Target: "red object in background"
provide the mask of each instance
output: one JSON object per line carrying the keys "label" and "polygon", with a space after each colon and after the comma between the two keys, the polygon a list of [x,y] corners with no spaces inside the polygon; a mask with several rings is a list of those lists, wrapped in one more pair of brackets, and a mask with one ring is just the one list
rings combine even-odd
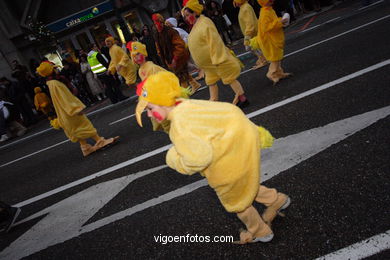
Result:
{"label": "red object in background", "polygon": [[126,48],[131,52],[132,51],[131,44],[132,46],[132,41],[130,41],[126,44]]}

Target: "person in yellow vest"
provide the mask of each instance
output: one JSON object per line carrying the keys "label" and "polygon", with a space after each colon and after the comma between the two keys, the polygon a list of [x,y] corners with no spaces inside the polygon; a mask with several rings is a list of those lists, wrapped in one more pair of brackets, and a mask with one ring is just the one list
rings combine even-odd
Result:
{"label": "person in yellow vest", "polygon": [[[248,51],[250,50],[249,41],[257,35],[257,18],[254,11],[253,7],[245,0],[234,0],[233,2],[234,6],[240,8],[239,12],[238,17],[240,28],[244,36],[245,49]],[[253,54],[258,57],[256,64],[253,68],[254,69],[260,68],[268,64],[268,63],[264,56],[260,50],[252,50]]]}
{"label": "person in yellow vest", "polygon": [[105,38],[105,45],[109,48],[109,52],[111,59],[108,70],[113,76],[117,72],[124,78],[128,86],[135,86],[136,81],[137,77],[136,74],[137,68],[136,66],[122,48],[115,44],[115,40],[112,36]]}
{"label": "person in yellow vest", "polygon": [[34,99],[34,104],[36,108],[37,111],[40,111],[47,116],[50,121],[56,117],[53,114],[53,106],[50,98],[43,92],[42,91],[40,87],[35,87],[34,90],[35,94]]}
{"label": "person in yellow vest", "polygon": [[260,12],[260,16],[258,22],[258,32],[257,36],[251,39],[249,43],[252,49],[261,49],[265,57],[270,63],[268,71],[266,75],[273,83],[275,85],[282,79],[288,77],[292,75],[291,73],[285,73],[281,66],[281,62],[283,58],[284,52],[285,38],[284,34],[283,27],[288,25],[288,18],[278,18],[273,8],[272,7],[274,0],[258,0],[258,2],[262,7]]}
{"label": "person in yellow vest", "polygon": [[244,93],[244,91],[241,85],[237,79],[239,76],[241,71],[241,67],[238,59],[233,56],[229,49],[225,46],[217,29],[212,20],[201,14],[203,10],[203,6],[196,0],[183,1],[183,8],[182,13],[185,21],[192,27],[188,39],[188,45],[192,58],[197,66],[204,71],[206,84],[209,86],[210,96],[211,101],[218,101],[218,88],[217,83],[220,79],[225,84],[230,85],[235,94],[235,96],[232,103],[242,108],[248,106],[249,102]]}
{"label": "person in yellow vest", "polygon": [[[57,129],[62,128],[71,142],[79,142],[83,155],[87,156],[96,151],[114,143],[119,139],[119,136],[107,139],[98,135],[97,131],[83,112],[85,106],[78,98],[73,95],[65,84],[55,79],[55,73],[53,64],[43,61],[37,69],[39,75],[46,78],[46,85],[48,86],[52,100],[57,116],[57,118],[51,121],[52,126]],[[88,138],[94,139],[96,143],[92,146],[86,142]]]}
{"label": "person in yellow vest", "polygon": [[[169,136],[173,145],[166,154],[166,162],[169,167],[184,175],[192,175],[198,172],[207,179],[208,183],[215,191],[221,203],[228,212],[237,213],[238,218],[244,223],[247,229],[240,233],[240,244],[256,242],[270,242],[274,236],[270,226],[273,220],[280,211],[288,207],[290,203],[290,198],[284,194],[260,184],[260,149],[272,146],[273,138],[267,130],[252,123],[238,107],[229,103],[190,99],[181,99],[179,81],[173,73],[167,72],[160,72],[150,76],[136,87],[139,100],[136,109],[136,120],[142,126],[141,112],[146,109],[148,117],[153,118],[159,122],[166,120],[170,121]],[[267,208],[261,217],[258,212],[252,205],[253,201],[264,204]]]}
{"label": "person in yellow vest", "polygon": [[116,79],[114,75],[110,75],[108,71],[109,63],[108,59],[105,55],[100,52],[96,44],[90,44],[90,51],[87,55],[87,60],[90,66],[93,73],[101,82],[104,86],[105,93],[109,98],[113,104],[126,99],[129,97],[124,96],[120,88],[120,82]]}

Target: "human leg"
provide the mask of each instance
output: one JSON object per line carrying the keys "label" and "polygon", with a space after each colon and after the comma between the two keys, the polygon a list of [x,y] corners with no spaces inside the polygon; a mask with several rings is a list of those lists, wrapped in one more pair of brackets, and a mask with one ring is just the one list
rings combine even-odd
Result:
{"label": "human leg", "polygon": [[272,61],[270,63],[268,71],[266,75],[268,79],[270,79],[273,83],[273,85],[277,85],[276,84],[279,80],[278,75],[277,77],[277,72],[280,65],[279,66],[280,61]]}
{"label": "human leg", "polygon": [[81,139],[80,141],[79,139],[80,147],[82,152],[84,157],[85,157],[96,151],[96,149],[94,147],[87,143],[85,139]]}
{"label": "human leg", "polygon": [[270,226],[272,222],[275,217],[279,214],[280,214],[280,211],[286,208],[290,205],[291,201],[289,197],[285,194],[279,192],[278,193],[276,189],[270,188],[265,187],[267,186],[260,185],[259,188],[258,192],[256,196],[255,201],[264,205],[267,207],[265,211],[262,216],[263,220]]}
{"label": "human leg", "polygon": [[240,232],[240,244],[250,243],[257,242],[267,242],[271,241],[273,237],[273,233],[271,229],[263,220],[256,209],[252,206],[251,206],[241,212],[237,213],[237,217],[245,224],[246,228],[247,229]]}
{"label": "human leg", "polygon": [[210,98],[209,100],[212,101],[218,101],[218,85],[216,84],[211,85],[209,86]]}
{"label": "human leg", "polygon": [[238,80],[234,80],[230,85],[233,90],[235,94],[235,96],[232,102],[234,104],[241,108],[243,108],[249,105],[249,101],[248,100],[244,94],[244,91],[239,81]]}

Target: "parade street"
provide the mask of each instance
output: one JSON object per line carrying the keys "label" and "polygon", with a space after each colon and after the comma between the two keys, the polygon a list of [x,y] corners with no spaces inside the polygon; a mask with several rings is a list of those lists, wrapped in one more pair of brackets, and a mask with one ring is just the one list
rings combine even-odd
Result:
{"label": "parade street", "polygon": [[[271,242],[240,245],[234,244],[228,239],[239,240],[239,229],[244,227],[235,214],[227,213],[205,179],[198,174],[187,176],[170,169],[165,163],[165,155],[171,145],[168,134],[153,131],[150,121],[143,112],[144,128],[139,127],[134,116],[136,101],[135,97],[93,112],[88,116],[100,134],[105,137],[120,136],[120,143],[83,158],[78,144],[71,143],[61,131],[49,129],[49,123],[25,136],[0,146],[0,197],[6,202],[22,208],[15,227],[9,232],[0,234],[0,259],[275,259],[390,259],[390,66],[390,6],[388,1],[381,1],[362,9],[359,1],[346,5],[341,4],[323,12],[296,22],[285,30],[286,38],[285,57],[282,62],[284,71],[294,73],[293,77],[280,81],[275,87],[265,76],[268,67],[251,70],[256,58],[245,51],[241,41],[234,49],[245,65],[239,79],[251,104],[243,110],[249,119],[269,130],[276,139],[273,147],[262,151],[261,182],[291,196],[291,204],[285,212],[285,217],[278,216],[271,227],[275,235]],[[231,88],[220,84],[220,101],[231,102],[233,95]],[[197,99],[209,99],[208,89],[204,87],[191,97]],[[255,207],[262,213],[263,208],[255,203]],[[186,240],[174,241],[175,236]]]}

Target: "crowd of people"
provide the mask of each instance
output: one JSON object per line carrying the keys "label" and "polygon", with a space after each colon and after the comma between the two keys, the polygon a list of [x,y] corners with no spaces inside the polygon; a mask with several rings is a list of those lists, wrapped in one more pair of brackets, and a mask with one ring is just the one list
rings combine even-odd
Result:
{"label": "crowd of people", "polygon": [[[275,84],[292,75],[283,71],[281,64],[284,53],[284,28],[292,21],[299,7],[304,11],[309,6],[318,12],[320,4],[318,0],[298,0],[292,1],[276,0],[224,0],[222,6],[216,1],[184,0],[182,10],[173,17],[165,17],[157,13],[152,15],[153,26],[144,26],[126,45],[111,36],[105,38],[99,49],[96,44],[91,44],[88,50],[81,50],[78,63],[68,54],[63,57],[61,71],[51,61],[43,60],[40,64],[34,63],[37,74],[31,75],[26,68],[14,60],[14,81],[4,78],[0,78],[0,121],[1,141],[6,141],[9,131],[13,131],[19,136],[24,134],[28,125],[33,124],[37,120],[32,107],[46,115],[55,129],[62,129],[71,141],[79,143],[83,155],[87,156],[101,149],[116,143],[119,137],[106,138],[99,136],[97,131],[85,115],[84,110],[87,106],[108,97],[113,104],[126,98],[120,90],[121,78],[128,87],[134,87],[139,98],[136,110],[136,120],[142,126],[141,113],[146,109],[155,131],[161,130],[169,134],[173,146],[168,152],[166,161],[169,166],[181,173],[190,175],[199,172],[206,178],[227,211],[236,213],[247,228],[240,233],[239,244],[271,241],[273,237],[271,226],[273,219],[290,204],[290,197],[260,184],[259,164],[260,149],[272,146],[273,138],[269,132],[248,120],[240,109],[250,105],[244,89],[238,80],[243,65],[229,47],[238,33],[244,36],[244,46],[258,57],[256,68],[270,64],[266,77]],[[5,230],[10,229],[20,210],[0,201],[0,219]],[[201,86],[191,74],[196,69],[209,87],[210,97],[208,101],[189,99]],[[235,94],[231,104],[219,102],[217,81],[230,86]],[[252,205],[253,201],[264,204],[267,208],[261,216]],[[96,142],[93,146],[87,142],[90,137]],[[255,3],[261,6],[260,12],[256,11]],[[232,26],[238,24],[240,31]],[[225,15],[224,10],[230,10]]]}

